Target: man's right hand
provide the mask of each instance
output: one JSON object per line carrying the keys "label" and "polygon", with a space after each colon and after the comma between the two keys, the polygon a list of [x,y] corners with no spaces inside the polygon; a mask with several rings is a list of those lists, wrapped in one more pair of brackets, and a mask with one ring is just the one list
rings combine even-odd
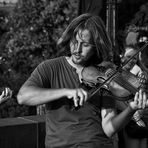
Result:
{"label": "man's right hand", "polygon": [[81,88],[77,88],[79,89],[69,89],[67,94],[69,95],[67,95],[68,99],[73,99],[74,105],[76,107],[81,106],[85,103],[83,102],[86,102],[88,98],[88,93],[83,89]]}

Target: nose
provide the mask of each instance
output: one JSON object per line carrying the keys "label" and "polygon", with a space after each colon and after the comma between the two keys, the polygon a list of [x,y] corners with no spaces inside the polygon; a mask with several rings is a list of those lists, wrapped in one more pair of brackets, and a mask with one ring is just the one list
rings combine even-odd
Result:
{"label": "nose", "polygon": [[76,52],[79,53],[82,51],[82,43],[80,42],[81,43],[77,43],[75,47]]}

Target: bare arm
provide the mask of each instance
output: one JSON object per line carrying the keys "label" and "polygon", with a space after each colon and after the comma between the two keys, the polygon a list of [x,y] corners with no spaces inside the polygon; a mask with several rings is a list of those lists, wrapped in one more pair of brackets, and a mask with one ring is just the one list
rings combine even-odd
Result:
{"label": "bare arm", "polygon": [[[55,100],[59,99],[63,97],[67,97],[69,99],[73,99],[74,103],[75,106],[82,105],[84,101],[86,101],[88,97],[87,92],[82,89],[70,89],[66,88],[60,89],[55,89],[43,88],[32,86],[23,85],[19,91],[18,96],[17,94],[17,99],[19,104],[32,105],[38,105],[42,104]],[[78,97],[81,101],[79,103],[81,104],[78,104]]]}
{"label": "bare arm", "polygon": [[111,137],[113,135],[126,125],[131,119],[135,111],[133,110],[129,107],[127,107],[124,111],[117,115],[116,114],[114,109],[102,109],[101,116],[102,114],[102,126],[105,133],[108,137]]}
{"label": "bare arm", "polygon": [[117,116],[114,109],[102,109],[101,113],[102,117],[102,126],[105,133],[108,137],[110,137],[117,132],[127,124],[131,119],[136,110],[143,109],[145,108],[147,104],[146,96],[145,92],[144,94],[141,90],[135,95],[134,101],[130,103],[128,107],[119,114]]}

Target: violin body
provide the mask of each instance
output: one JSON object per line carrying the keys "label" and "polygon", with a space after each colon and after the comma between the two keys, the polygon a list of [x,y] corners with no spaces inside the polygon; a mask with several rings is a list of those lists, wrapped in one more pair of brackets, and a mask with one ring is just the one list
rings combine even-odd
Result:
{"label": "violin body", "polygon": [[129,97],[129,96],[133,95],[141,88],[141,84],[139,80],[139,78],[138,78],[133,74],[129,72],[125,71],[122,71],[122,72],[117,75],[119,76],[117,76],[109,83],[110,89],[110,90],[114,96],[118,97],[119,99],[122,98],[124,99],[125,97],[126,101]]}
{"label": "violin body", "polygon": [[[140,82],[145,82],[145,79],[141,81],[141,78],[140,78],[129,72],[122,70],[121,72],[117,72],[114,76],[115,70],[112,68],[107,68],[107,69],[101,66],[102,67],[96,66],[88,66],[83,69],[82,72],[83,83],[90,86],[91,87],[98,87],[99,89],[103,88],[111,92],[112,96],[114,96],[117,100],[124,101],[131,99],[131,95],[132,97],[142,86],[143,88],[143,83]],[[104,83],[105,81],[105,85]]]}

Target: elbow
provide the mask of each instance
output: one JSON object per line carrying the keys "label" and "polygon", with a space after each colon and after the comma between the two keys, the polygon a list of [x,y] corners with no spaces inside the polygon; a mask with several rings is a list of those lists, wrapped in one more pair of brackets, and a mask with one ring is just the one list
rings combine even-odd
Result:
{"label": "elbow", "polygon": [[115,129],[113,127],[111,123],[109,123],[104,126],[103,127],[104,133],[105,133],[107,137],[111,138],[115,133]]}
{"label": "elbow", "polygon": [[31,106],[39,105],[37,101],[36,100],[36,96],[39,94],[34,93],[34,90],[30,87],[22,87],[19,91],[17,95],[17,100],[18,104],[22,105],[26,105]]}
{"label": "elbow", "polygon": [[114,134],[114,132],[105,132],[105,135],[109,138],[111,138]]}
{"label": "elbow", "polygon": [[24,87],[22,87],[19,91],[17,95],[17,100],[18,104],[23,105],[28,105],[26,104],[29,96],[28,95],[28,89],[27,89]]}
{"label": "elbow", "polygon": [[24,99],[22,98],[24,98],[22,94],[20,93],[18,93],[17,96],[17,100],[18,104],[23,105],[24,103]]}
{"label": "elbow", "polygon": [[113,131],[109,129],[110,130],[104,130],[105,135],[109,138],[111,138],[114,134],[114,132]]}

